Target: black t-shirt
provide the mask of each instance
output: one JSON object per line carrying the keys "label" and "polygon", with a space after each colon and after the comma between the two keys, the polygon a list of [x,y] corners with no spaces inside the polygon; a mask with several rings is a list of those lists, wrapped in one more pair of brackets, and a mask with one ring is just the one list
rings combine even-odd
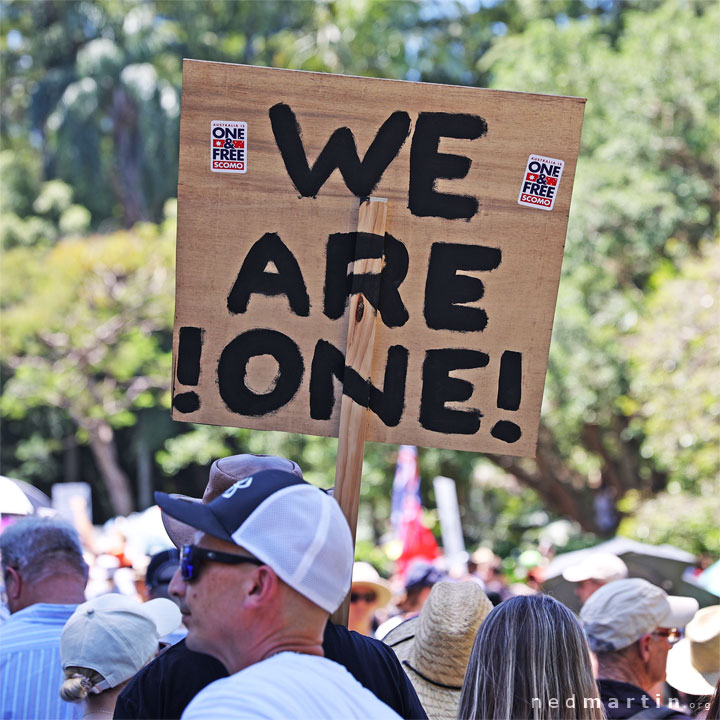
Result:
{"label": "black t-shirt", "polygon": [[[224,666],[213,657],[189,650],[184,640],[168,649],[137,673],[117,698],[114,716],[115,720],[177,720],[196,694],[210,683],[228,675]],[[381,642],[348,630],[344,627],[327,623],[323,641],[325,657],[341,664],[365,687],[407,720],[425,720],[427,716],[413,687],[392,650]]]}
{"label": "black t-shirt", "polygon": [[[601,700],[604,707],[608,720],[625,720],[631,718],[644,710],[646,711],[651,708],[664,708],[668,714],[657,714],[656,717],[664,717],[673,719],[687,718],[688,716],[679,711],[674,711],[670,708],[665,706],[658,706],[655,700],[640,688],[630,683],[600,678],[597,682]],[[661,711],[657,709],[656,714]]]}

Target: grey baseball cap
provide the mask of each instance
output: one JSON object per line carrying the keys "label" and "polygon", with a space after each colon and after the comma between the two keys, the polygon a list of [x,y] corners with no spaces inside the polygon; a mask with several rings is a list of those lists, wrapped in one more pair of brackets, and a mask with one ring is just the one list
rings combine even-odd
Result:
{"label": "grey baseball cap", "polygon": [[644,635],[660,627],[668,628],[683,627],[692,619],[699,606],[694,598],[668,595],[665,591],[643,579],[631,578],[608,583],[593,593],[581,608],[580,615],[591,650],[595,652],[607,652],[620,650],[631,645]]}

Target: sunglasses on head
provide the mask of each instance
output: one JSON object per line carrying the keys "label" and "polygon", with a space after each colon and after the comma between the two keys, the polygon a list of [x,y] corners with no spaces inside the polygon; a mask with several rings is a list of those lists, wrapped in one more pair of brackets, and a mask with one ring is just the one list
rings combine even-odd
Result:
{"label": "sunglasses on head", "polygon": [[665,638],[670,645],[676,644],[682,637],[682,633],[679,629],[675,628],[670,628],[668,629],[659,629],[654,631],[649,635]]}
{"label": "sunglasses on head", "polygon": [[266,564],[262,561],[253,557],[233,554],[210,550],[193,545],[184,545],[181,552],[180,561],[181,576],[184,582],[189,583],[198,579],[202,566],[208,562],[216,562],[224,564],[232,565],[244,563],[248,563],[261,566]]}
{"label": "sunglasses on head", "polygon": [[377,597],[376,593],[371,591],[367,592],[351,592],[350,597],[350,603],[356,603],[360,601],[364,601],[368,603],[374,603]]}

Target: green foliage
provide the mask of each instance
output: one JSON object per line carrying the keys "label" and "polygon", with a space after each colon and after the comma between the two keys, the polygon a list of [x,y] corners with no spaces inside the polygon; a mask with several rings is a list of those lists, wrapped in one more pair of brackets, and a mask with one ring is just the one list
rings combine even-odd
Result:
{"label": "green foliage", "polygon": [[[4,460],[33,478],[61,474],[60,447],[70,432],[89,442],[94,422],[127,429],[118,443],[153,426],[158,465],[169,475],[167,488],[200,491],[204,479],[194,470],[221,454],[246,451],[285,454],[299,461],[311,481],[326,488],[333,483],[336,445],[333,439],[157,422],[167,416],[179,103],[183,57],[403,79],[483,85],[507,89],[588,97],[544,401],[539,463],[494,458],[524,485],[492,472],[477,454],[431,449],[420,451],[424,503],[434,506],[431,478],[439,474],[456,479],[468,544],[491,543],[501,555],[541,541],[542,524],[554,518],[545,508],[564,493],[576,498],[600,485],[613,487],[623,509],[642,514],[644,497],[663,487],[668,475],[677,503],[689,493],[705,493],[718,472],[717,323],[717,220],[720,209],[720,184],[714,160],[720,147],[720,73],[714,57],[720,9],[717,3],[650,0],[609,3],[586,0],[502,0],[498,2],[374,0],[228,2],[224,0],[143,0],[79,2],[8,0],[2,5],[0,141],[0,246],[5,250],[2,271],[2,397]],[[365,455],[361,504],[362,537],[376,542],[386,530],[396,448],[368,443]],[[698,511],[682,528],[622,525],[641,539],[671,537],[683,547],[697,548],[710,516]],[[584,545],[589,538],[573,529],[566,542]],[[587,513],[577,509],[575,517],[590,525]]]}
{"label": "green foliage", "polygon": [[[4,144],[36,156],[42,146],[43,179],[61,179],[73,188],[76,203],[90,210],[95,228],[110,216],[129,226],[139,220],[160,220],[163,202],[175,192],[182,57],[328,72],[466,84],[484,84],[487,74],[478,63],[495,38],[509,31],[517,34],[543,18],[564,18],[602,14],[608,27],[616,27],[614,8],[606,11],[590,0],[553,0],[549,2],[511,0],[481,4],[473,12],[465,1],[419,2],[408,0],[337,0],[331,3],[306,0],[229,1],[223,0],[139,0],[83,2],[9,0],[3,4],[2,86],[1,133]],[[28,214],[27,195],[9,206],[22,219]]]}
{"label": "green foliage", "polygon": [[355,560],[367,562],[373,565],[381,575],[387,578],[392,575],[394,568],[394,561],[390,558],[383,548],[378,546],[374,541],[358,539],[356,543],[355,552]]}
{"label": "green foliage", "polygon": [[0,213],[16,213],[21,216],[29,214],[32,210],[32,205],[39,192],[41,172],[41,163],[38,154],[25,149],[21,150],[15,150],[3,149],[0,153],[0,177],[3,191],[0,195]]}
{"label": "green foliage", "polygon": [[33,204],[33,209],[37,214],[48,216],[56,222],[62,213],[69,208],[72,201],[73,192],[71,187],[66,183],[60,180],[49,180],[41,185],[39,193]]}
{"label": "green foliage", "polygon": [[636,493],[630,493],[624,501],[623,508],[629,515],[620,525],[619,534],[647,543],[656,544],[667,543],[698,555],[705,554],[715,558],[720,556],[720,528],[716,519],[720,516],[720,482],[716,481],[703,483],[701,495],[694,496],[683,494],[679,482],[671,482],[667,492],[649,500],[642,501]]}
{"label": "green foliage", "polygon": [[720,386],[718,382],[720,363],[720,328],[718,307],[720,282],[720,241],[705,246],[699,256],[685,259],[678,270],[666,265],[651,277],[652,290],[646,298],[646,321],[638,324],[626,340],[632,364],[633,375],[627,398],[628,410],[635,415],[635,423],[643,426],[646,436],[641,450],[646,457],[651,457],[669,471],[671,479],[684,489],[699,491],[705,480],[720,477]]}
{"label": "green foliage", "polygon": [[[524,33],[499,39],[481,61],[481,68],[491,72],[494,87],[588,97],[554,330],[544,404],[544,420],[551,429],[562,453],[574,467],[591,479],[600,473],[604,460],[587,443],[582,434],[589,425],[613,429],[614,443],[642,443],[655,426],[627,419],[634,415],[627,399],[636,374],[622,336],[639,328],[651,315],[644,293],[657,269],[668,259],[673,263],[713,237],[718,210],[719,177],[710,158],[720,150],[720,75],[717,64],[707,63],[720,23],[720,7],[711,3],[692,6],[671,2],[631,7],[622,14],[623,31],[618,35],[602,17],[558,25],[548,20],[530,25]],[[674,238],[676,253],[669,254],[669,238]],[[677,318],[666,318],[670,326],[682,326]]]}
{"label": "green foliage", "polygon": [[81,205],[73,204],[73,189],[65,182],[55,179],[41,182],[41,168],[35,156],[29,152],[5,150],[0,153],[0,175],[3,191],[0,201],[0,248],[7,249],[19,246],[34,247],[47,247],[54,243],[61,234],[83,234],[90,228],[90,212]]}
{"label": "green foliage", "polygon": [[33,408],[49,407],[61,409],[85,432],[94,419],[107,419],[115,428],[134,424],[136,409],[160,404],[167,406],[170,369],[169,342],[172,318],[174,223],[165,227],[147,226],[128,232],[85,238],[68,238],[42,253],[19,246],[5,253],[3,292],[3,342],[0,358],[13,372],[5,382],[0,408],[5,417],[16,420],[26,417]]}
{"label": "green foliage", "polygon": [[58,225],[61,235],[78,235],[85,234],[89,231],[91,223],[91,214],[89,210],[82,205],[72,204],[63,211],[58,221]]}

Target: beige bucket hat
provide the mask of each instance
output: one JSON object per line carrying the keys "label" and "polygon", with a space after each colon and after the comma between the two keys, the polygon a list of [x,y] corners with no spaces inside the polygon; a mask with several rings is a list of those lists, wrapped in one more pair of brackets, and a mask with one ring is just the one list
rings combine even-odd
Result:
{"label": "beige bucket hat", "polygon": [[382,641],[392,648],[406,671],[430,720],[443,720],[457,716],[461,690],[472,647],[479,627],[493,606],[477,582],[471,581],[458,582],[440,582],[434,585],[419,615],[402,623],[387,634]]}
{"label": "beige bucket hat", "polygon": [[[218,494],[226,490],[237,481],[264,470],[281,470],[293,473],[302,478],[302,472],[297,463],[278,456],[250,454],[240,454],[218,459],[212,464],[209,474],[208,487],[212,487]],[[175,546],[179,548],[186,544],[191,544],[196,529],[170,516],[163,510],[161,516],[163,524],[168,535]],[[198,503],[203,501],[199,498],[194,498],[180,494],[171,494],[170,497]]]}
{"label": "beige bucket hat", "polygon": [[720,675],[720,605],[714,605],[699,610],[685,628],[685,637],[670,650],[667,661],[667,682],[678,690],[687,694],[701,696],[711,695]]}
{"label": "beige bucket hat", "polygon": [[628,574],[628,569],[624,561],[612,553],[602,552],[589,553],[580,563],[567,567],[562,573],[563,578],[569,582],[580,582],[591,579],[605,582],[609,582],[626,578]]}
{"label": "beige bucket hat", "polygon": [[377,605],[381,608],[388,604],[392,596],[392,594],[386,581],[382,578],[374,567],[369,563],[361,561],[356,561],[353,566],[351,590],[359,586],[366,586],[370,587],[375,591],[377,598]]}

